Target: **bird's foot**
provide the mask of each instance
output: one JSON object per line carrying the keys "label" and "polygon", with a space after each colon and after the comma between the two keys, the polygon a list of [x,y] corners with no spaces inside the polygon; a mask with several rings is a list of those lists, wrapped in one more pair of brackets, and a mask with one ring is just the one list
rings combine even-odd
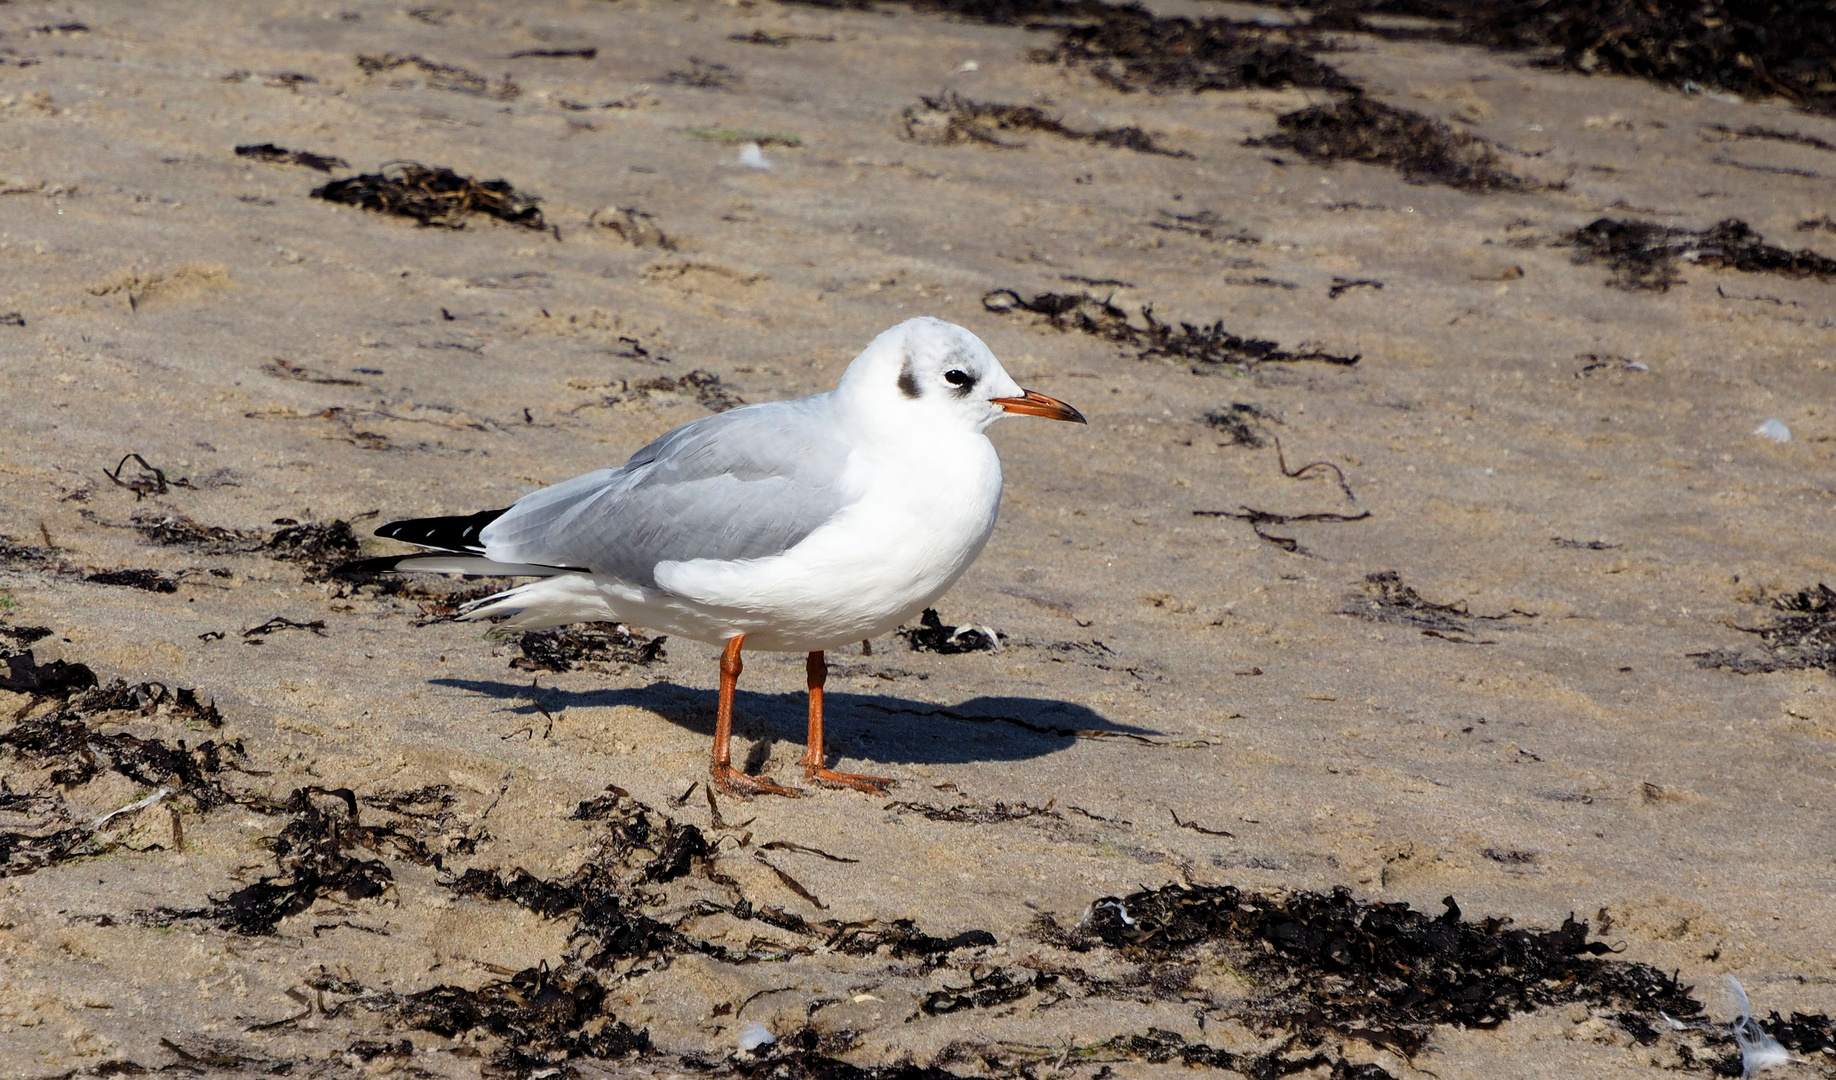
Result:
{"label": "bird's foot", "polygon": [[895,782],[892,778],[839,772],[818,766],[806,766],[806,778],[815,782],[847,787],[874,795],[885,794],[885,788]]}
{"label": "bird's foot", "polygon": [[757,777],[746,774],[730,765],[712,767],[711,774],[713,780],[725,793],[742,797],[757,795],[776,795],[790,797],[800,797],[804,794],[801,790],[780,785],[769,777]]}

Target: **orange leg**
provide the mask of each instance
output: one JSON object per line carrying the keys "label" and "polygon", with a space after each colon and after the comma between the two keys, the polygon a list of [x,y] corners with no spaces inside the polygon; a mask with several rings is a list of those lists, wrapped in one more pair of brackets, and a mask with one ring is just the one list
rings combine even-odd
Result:
{"label": "orange leg", "polygon": [[823,744],[823,694],[828,669],[822,651],[814,651],[808,654],[806,666],[809,703],[809,729],[807,750],[801,761],[805,768],[806,779],[849,787],[872,794],[883,794],[885,787],[893,782],[890,778],[837,772],[825,767]]}
{"label": "orange leg", "polygon": [[713,780],[724,792],[736,795],[775,794],[795,797],[801,794],[798,790],[779,785],[768,777],[752,777],[734,768],[730,761],[733,702],[738,677],[744,668],[740,657],[745,635],[738,635],[727,642],[720,661],[720,688],[716,728],[710,773]]}

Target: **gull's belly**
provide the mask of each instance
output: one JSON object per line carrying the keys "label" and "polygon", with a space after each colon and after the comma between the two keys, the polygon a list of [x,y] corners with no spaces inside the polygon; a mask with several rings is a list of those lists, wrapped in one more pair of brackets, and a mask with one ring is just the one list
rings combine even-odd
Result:
{"label": "gull's belly", "polygon": [[942,595],[972,563],[993,531],[1000,499],[1002,477],[992,444],[978,435],[972,442],[907,463],[878,463],[862,497],[790,550],[770,558],[739,561],[698,560],[658,565],[655,577],[663,595],[649,598],[654,606],[672,611],[675,632],[717,642],[744,632],[748,647],[770,650],[805,651],[837,647],[888,632]]}

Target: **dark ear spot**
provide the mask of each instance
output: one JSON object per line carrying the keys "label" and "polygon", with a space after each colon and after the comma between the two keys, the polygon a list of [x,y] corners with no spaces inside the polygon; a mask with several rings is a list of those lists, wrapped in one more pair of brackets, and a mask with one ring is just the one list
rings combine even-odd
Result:
{"label": "dark ear spot", "polygon": [[914,371],[911,357],[908,352],[897,380],[897,385],[899,389],[906,397],[914,399],[920,397],[920,389]]}

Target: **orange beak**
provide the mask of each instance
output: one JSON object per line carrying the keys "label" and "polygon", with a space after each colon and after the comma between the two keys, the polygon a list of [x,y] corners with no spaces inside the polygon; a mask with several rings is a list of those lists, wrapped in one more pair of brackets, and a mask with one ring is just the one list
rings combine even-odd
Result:
{"label": "orange beak", "polygon": [[1022,397],[989,399],[1008,413],[1037,416],[1083,424],[1087,423],[1085,417],[1072,406],[1051,397],[1032,391],[1025,391]]}

